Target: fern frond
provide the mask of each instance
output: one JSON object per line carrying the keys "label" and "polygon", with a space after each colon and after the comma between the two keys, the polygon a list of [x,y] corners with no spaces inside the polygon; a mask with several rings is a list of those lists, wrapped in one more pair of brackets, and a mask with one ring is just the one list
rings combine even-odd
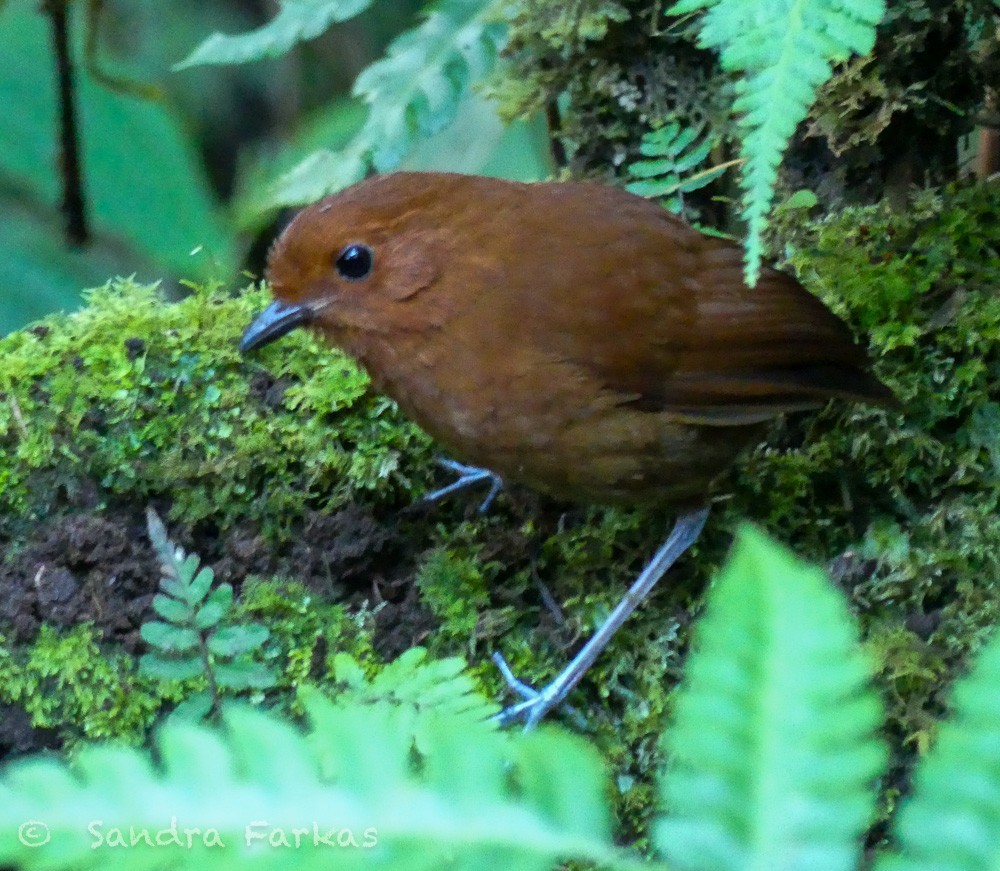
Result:
{"label": "fern frond", "polygon": [[719,50],[723,68],[740,74],[736,84],[738,96],[733,106],[744,134],[740,154],[745,161],[741,182],[744,192],[743,218],[748,223],[746,283],[753,287],[759,274],[763,249],[762,238],[773,197],[779,162],[797,125],[805,118],[820,86],[831,77],[832,63],[846,60],[853,52],[864,56],[873,49],[876,26],[885,14],[885,0],[682,0],[667,11],[674,16],[707,9],[700,26],[699,45]]}
{"label": "fern frond", "polygon": [[146,513],[149,536],[161,564],[160,592],[152,599],[153,610],[163,619],[143,622],[140,631],[142,638],[155,651],[141,656],[140,669],[146,674],[166,680],[186,680],[204,673],[208,682],[212,705],[218,705],[220,689],[268,688],[276,682],[273,670],[254,661],[253,656],[269,638],[269,629],[258,623],[230,623],[233,600],[233,588],[226,583],[213,587],[214,573],[210,567],[202,567],[196,554],[187,554],[169,540],[164,525],[151,507]]}
{"label": "fern frond", "polygon": [[286,205],[298,205],[309,202],[352,185],[366,176],[369,170],[369,146],[356,136],[348,147],[339,152],[328,149],[320,149],[310,154],[277,178],[263,196],[260,208],[264,210]]}
{"label": "fern frond", "polygon": [[894,839],[901,849],[898,855],[884,857],[875,867],[877,871],[986,871],[1000,867],[1000,689],[1000,638],[998,634],[982,649],[970,673],[956,685],[952,702],[953,714],[941,727],[936,743],[916,772],[912,797],[900,809],[894,830]]}
{"label": "fern frond", "polygon": [[128,747],[88,747],[71,763],[50,757],[12,763],[0,777],[0,864],[32,869],[206,869],[258,867],[308,869],[379,867],[384,869],[437,868],[547,870],[560,860],[572,858],[621,867],[636,865],[613,848],[605,799],[606,775],[596,754],[578,738],[545,730],[524,736],[472,727],[441,712],[424,752],[418,755],[399,727],[400,708],[385,704],[340,706],[313,702],[309,712],[318,726],[309,737],[274,716],[244,707],[226,707],[222,727],[172,721],[158,732],[157,754]]}
{"label": "fern frond", "polygon": [[880,723],[880,702],[867,684],[869,674],[858,648],[856,632],[844,605],[819,569],[805,566],[754,529],[745,528],[739,533],[734,551],[710,593],[676,706],[674,728],[667,733],[668,767],[662,783],[668,814],[658,825],[656,840],[672,868],[734,871],[747,869],[849,871],[860,852],[860,836],[873,817],[875,799],[871,784],[884,768],[885,750],[873,733]]}
{"label": "fern frond", "polygon": [[[472,729],[493,728],[489,719],[500,710],[500,706],[479,694],[472,680],[465,671],[466,662],[459,657],[428,661],[424,648],[411,648],[381,669],[371,681],[367,680],[360,665],[347,654],[339,653],[334,658],[334,675],[342,687],[336,702],[341,705],[387,705],[404,709],[405,735],[409,735],[420,749],[426,746],[428,733],[442,714],[469,725]],[[316,691],[304,686],[299,694],[304,703],[316,696]]]}
{"label": "fern frond", "polygon": [[637,180],[625,186],[629,191],[643,197],[662,199],[666,208],[676,213],[683,210],[683,194],[704,188],[736,162],[729,162],[695,171],[708,157],[719,141],[719,137],[704,129],[704,124],[683,129],[677,121],[670,121],[662,127],[644,134],[639,151],[646,159],[633,162],[627,168],[629,174]]}
{"label": "fern frond", "polygon": [[384,172],[395,167],[405,154],[415,136],[426,137],[438,132],[453,118],[461,95],[466,92],[471,81],[481,78],[493,68],[507,30],[501,21],[486,21],[483,13],[493,5],[482,0],[443,0],[432,7],[421,26],[400,36],[390,44],[386,57],[365,69],[357,78],[352,92],[372,106],[370,116],[360,135],[372,144],[372,163],[377,171]]}
{"label": "fern frond", "polygon": [[488,0],[441,0],[430,8],[422,24],[396,38],[389,46],[386,57],[363,70],[355,82],[353,92],[369,105],[368,119],[351,144],[339,154],[327,151],[312,155],[276,181],[271,198],[271,205],[291,205],[320,198],[363,178],[370,169],[386,173],[397,166],[418,139],[433,135],[452,122],[458,105],[473,81],[484,77],[493,69],[506,38],[506,25],[494,18],[494,4]]}
{"label": "fern frond", "polygon": [[278,15],[265,25],[245,33],[234,35],[214,33],[203,42],[186,58],[174,66],[174,70],[182,70],[193,66],[211,64],[237,64],[261,59],[278,57],[286,53],[296,44],[319,36],[333,24],[349,20],[367,9],[374,0],[281,0]]}

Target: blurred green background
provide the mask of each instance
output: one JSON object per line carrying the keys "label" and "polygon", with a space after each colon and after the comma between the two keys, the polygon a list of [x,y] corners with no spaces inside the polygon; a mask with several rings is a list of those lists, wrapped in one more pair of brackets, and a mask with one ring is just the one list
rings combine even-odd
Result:
{"label": "blurred green background", "polygon": [[[52,21],[37,0],[8,0],[0,4],[0,269],[0,336],[52,311],[76,308],[83,288],[102,285],[116,274],[163,282],[168,291],[181,292],[185,281],[218,281],[235,287],[260,273],[269,242],[288,216],[269,195],[275,181],[318,147],[335,150],[348,144],[366,121],[367,107],[349,94],[356,75],[381,57],[394,37],[420,24],[421,0],[379,3],[280,57],[229,66],[201,66],[172,70],[214,32],[243,33],[266,25],[279,11],[279,3],[266,0],[107,0],[63,0],[70,30],[85,198],[92,238],[80,248],[67,243],[63,228],[58,88]],[[475,92],[465,92],[455,110],[454,121],[438,133],[421,139],[403,158],[403,168],[478,172],[530,180],[550,173],[543,122],[503,126],[490,102]],[[162,93],[157,98],[144,94],[152,85]]]}

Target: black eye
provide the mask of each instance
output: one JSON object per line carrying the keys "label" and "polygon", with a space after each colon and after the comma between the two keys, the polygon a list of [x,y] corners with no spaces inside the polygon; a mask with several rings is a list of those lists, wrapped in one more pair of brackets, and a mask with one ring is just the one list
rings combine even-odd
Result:
{"label": "black eye", "polygon": [[370,248],[360,243],[351,243],[344,248],[337,257],[335,264],[338,273],[343,277],[350,280],[359,280],[367,277],[373,266],[373,254]]}

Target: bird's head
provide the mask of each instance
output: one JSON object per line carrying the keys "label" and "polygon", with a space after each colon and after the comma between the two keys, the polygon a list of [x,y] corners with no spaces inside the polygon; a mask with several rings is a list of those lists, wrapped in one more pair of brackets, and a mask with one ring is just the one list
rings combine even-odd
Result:
{"label": "bird's head", "polygon": [[447,204],[462,204],[464,197],[454,189],[462,179],[442,174],[399,173],[373,178],[301,210],[274,244],[268,258],[268,279],[275,301],[257,317],[243,335],[241,350],[245,352],[263,346],[300,325],[313,325],[335,345],[351,346],[361,337],[432,327],[446,315],[447,302],[433,293],[453,248],[455,216]]}

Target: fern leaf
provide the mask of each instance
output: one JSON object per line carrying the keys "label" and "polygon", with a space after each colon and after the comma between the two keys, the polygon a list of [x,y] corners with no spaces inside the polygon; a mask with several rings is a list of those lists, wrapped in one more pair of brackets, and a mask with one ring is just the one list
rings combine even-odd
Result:
{"label": "fern leaf", "polygon": [[177,558],[174,547],[170,541],[165,527],[158,515],[152,508],[148,507],[146,512],[148,536],[161,566],[173,565]]}
{"label": "fern leaf", "polygon": [[[438,715],[443,712],[478,729],[500,710],[497,704],[484,698],[478,693],[472,680],[465,672],[465,661],[459,657],[427,661],[425,648],[412,648],[381,669],[371,682],[367,681],[358,663],[345,654],[338,654],[334,660],[335,677],[344,687],[338,698],[338,703],[368,705],[386,704],[407,709],[405,731],[420,748],[426,746],[428,730],[432,729]],[[314,691],[304,686],[299,692],[305,706]]]}
{"label": "fern leaf", "polygon": [[270,634],[268,629],[259,623],[247,624],[221,627],[209,636],[208,647],[213,654],[220,657],[234,657],[257,650],[266,642]]}
{"label": "fern leaf", "polygon": [[952,704],[953,716],[942,725],[935,745],[916,771],[913,795],[900,810],[894,833],[901,854],[886,857],[875,866],[877,871],[986,871],[1000,866],[1000,689],[1000,636],[995,636],[980,653],[970,673],[956,685]]}
{"label": "fern leaf", "polygon": [[732,163],[708,168],[696,173],[691,172],[706,160],[717,143],[718,137],[704,131],[704,125],[682,128],[678,121],[670,121],[662,127],[645,134],[640,144],[640,153],[646,158],[632,163],[627,168],[630,175],[637,180],[627,185],[629,191],[643,197],[663,199],[667,209],[680,213],[683,207],[682,195],[704,187],[720,176]]}
{"label": "fern leaf", "polygon": [[277,679],[271,669],[252,661],[252,655],[260,650],[270,634],[266,627],[255,623],[225,625],[223,621],[232,616],[233,592],[231,585],[221,584],[213,589],[214,573],[210,567],[201,567],[197,554],[187,554],[169,540],[165,527],[153,509],[147,508],[147,523],[150,539],[161,562],[161,592],[153,598],[153,608],[166,622],[154,620],[144,622],[140,629],[141,636],[156,652],[140,657],[140,670],[149,675],[166,680],[188,679],[202,673],[207,677],[213,700],[218,703],[218,689],[260,689],[273,686]]}
{"label": "fern leaf", "polygon": [[368,8],[373,0],[281,0],[279,12],[275,18],[260,28],[238,35],[214,33],[203,42],[186,58],[174,66],[174,70],[182,70],[193,66],[211,64],[237,64],[261,59],[278,57],[286,53],[296,44],[319,36],[333,24],[353,18]]}
{"label": "fern leaf", "polygon": [[390,45],[386,57],[365,69],[356,80],[352,93],[363,98],[373,109],[360,135],[373,144],[372,161],[376,171],[384,172],[395,167],[405,154],[415,136],[427,137],[439,131],[453,118],[459,100],[471,81],[481,77],[493,67],[506,30],[500,22],[487,23],[482,20],[483,0],[445,0],[433,8],[419,27],[400,36]]}
{"label": "fern leaf", "polygon": [[203,674],[204,670],[202,661],[198,655],[182,656],[170,656],[169,658],[155,654],[143,654],[139,661],[141,671],[145,674],[163,680],[187,680]]}
{"label": "fern leaf", "polygon": [[215,680],[219,687],[231,690],[267,689],[275,685],[275,677],[272,670],[261,664],[243,659],[238,659],[229,662],[221,661],[214,663],[213,672]]}
{"label": "fern leaf", "polygon": [[666,733],[670,763],[662,783],[669,814],[658,824],[657,844],[673,868],[712,871],[763,869],[770,871],[846,871],[854,867],[860,848],[860,836],[875,812],[872,783],[884,768],[885,751],[873,733],[880,723],[880,702],[867,685],[868,675],[848,613],[820,570],[804,566],[760,533],[746,527],[740,533],[732,555],[711,591],[677,703],[674,728]]}
{"label": "fern leaf", "polygon": [[506,25],[492,18],[494,4],[485,0],[440,0],[428,10],[425,20],[417,27],[397,37],[388,48],[386,57],[363,70],[355,82],[353,92],[369,105],[368,119],[351,144],[339,154],[327,151],[309,156],[276,182],[269,201],[275,206],[312,201],[362,179],[371,168],[382,173],[396,168],[417,140],[432,135],[452,123],[459,103],[473,81],[483,78],[493,69],[506,38]]}
{"label": "fern leaf", "polygon": [[144,641],[162,652],[173,653],[186,653],[197,649],[200,642],[200,636],[195,630],[182,626],[173,625],[159,621],[147,621],[140,627],[140,633]]}
{"label": "fern leaf", "polygon": [[194,614],[193,608],[185,602],[177,598],[161,594],[155,594],[152,603],[153,609],[161,616],[170,623],[179,624],[191,619]]}
{"label": "fern leaf", "polygon": [[[242,706],[225,708],[222,727],[173,720],[158,731],[156,753],[129,747],[86,747],[71,763],[51,757],[14,762],[0,774],[0,863],[29,871],[100,867],[109,871],[149,869],[222,869],[250,867],[309,869],[379,867],[384,869],[435,868],[494,868],[546,871],[560,860],[575,859],[622,867],[638,865],[613,848],[605,799],[606,775],[594,752],[579,739],[542,730],[522,737],[468,724],[441,712],[426,753],[419,759],[398,729],[399,708],[385,705],[329,707],[320,729],[307,736],[279,718]],[[320,759],[336,759],[336,767],[324,770]]]}
{"label": "fern leaf", "polygon": [[804,120],[820,86],[830,78],[833,62],[845,60],[853,53],[868,54],[874,45],[875,27],[885,14],[885,0],[682,0],[669,9],[667,14],[678,15],[708,9],[701,23],[699,43],[702,47],[719,49],[723,68],[739,73],[734,111],[740,116],[739,125],[744,132],[740,155],[745,161],[741,182],[744,192],[743,218],[749,224],[746,244],[746,282],[753,287],[759,275],[766,218],[772,202],[779,162],[797,125]]}
{"label": "fern leaf", "polygon": [[213,590],[204,605],[200,607],[195,616],[195,627],[199,629],[208,629],[217,625],[229,612],[233,603],[233,590],[229,584],[223,584]]}
{"label": "fern leaf", "polygon": [[323,149],[308,155],[289,170],[278,177],[262,199],[262,208],[275,208],[286,205],[297,205],[318,199],[325,195],[345,188],[365,177],[369,170],[369,148],[365,142],[356,137],[347,148],[340,152]]}

